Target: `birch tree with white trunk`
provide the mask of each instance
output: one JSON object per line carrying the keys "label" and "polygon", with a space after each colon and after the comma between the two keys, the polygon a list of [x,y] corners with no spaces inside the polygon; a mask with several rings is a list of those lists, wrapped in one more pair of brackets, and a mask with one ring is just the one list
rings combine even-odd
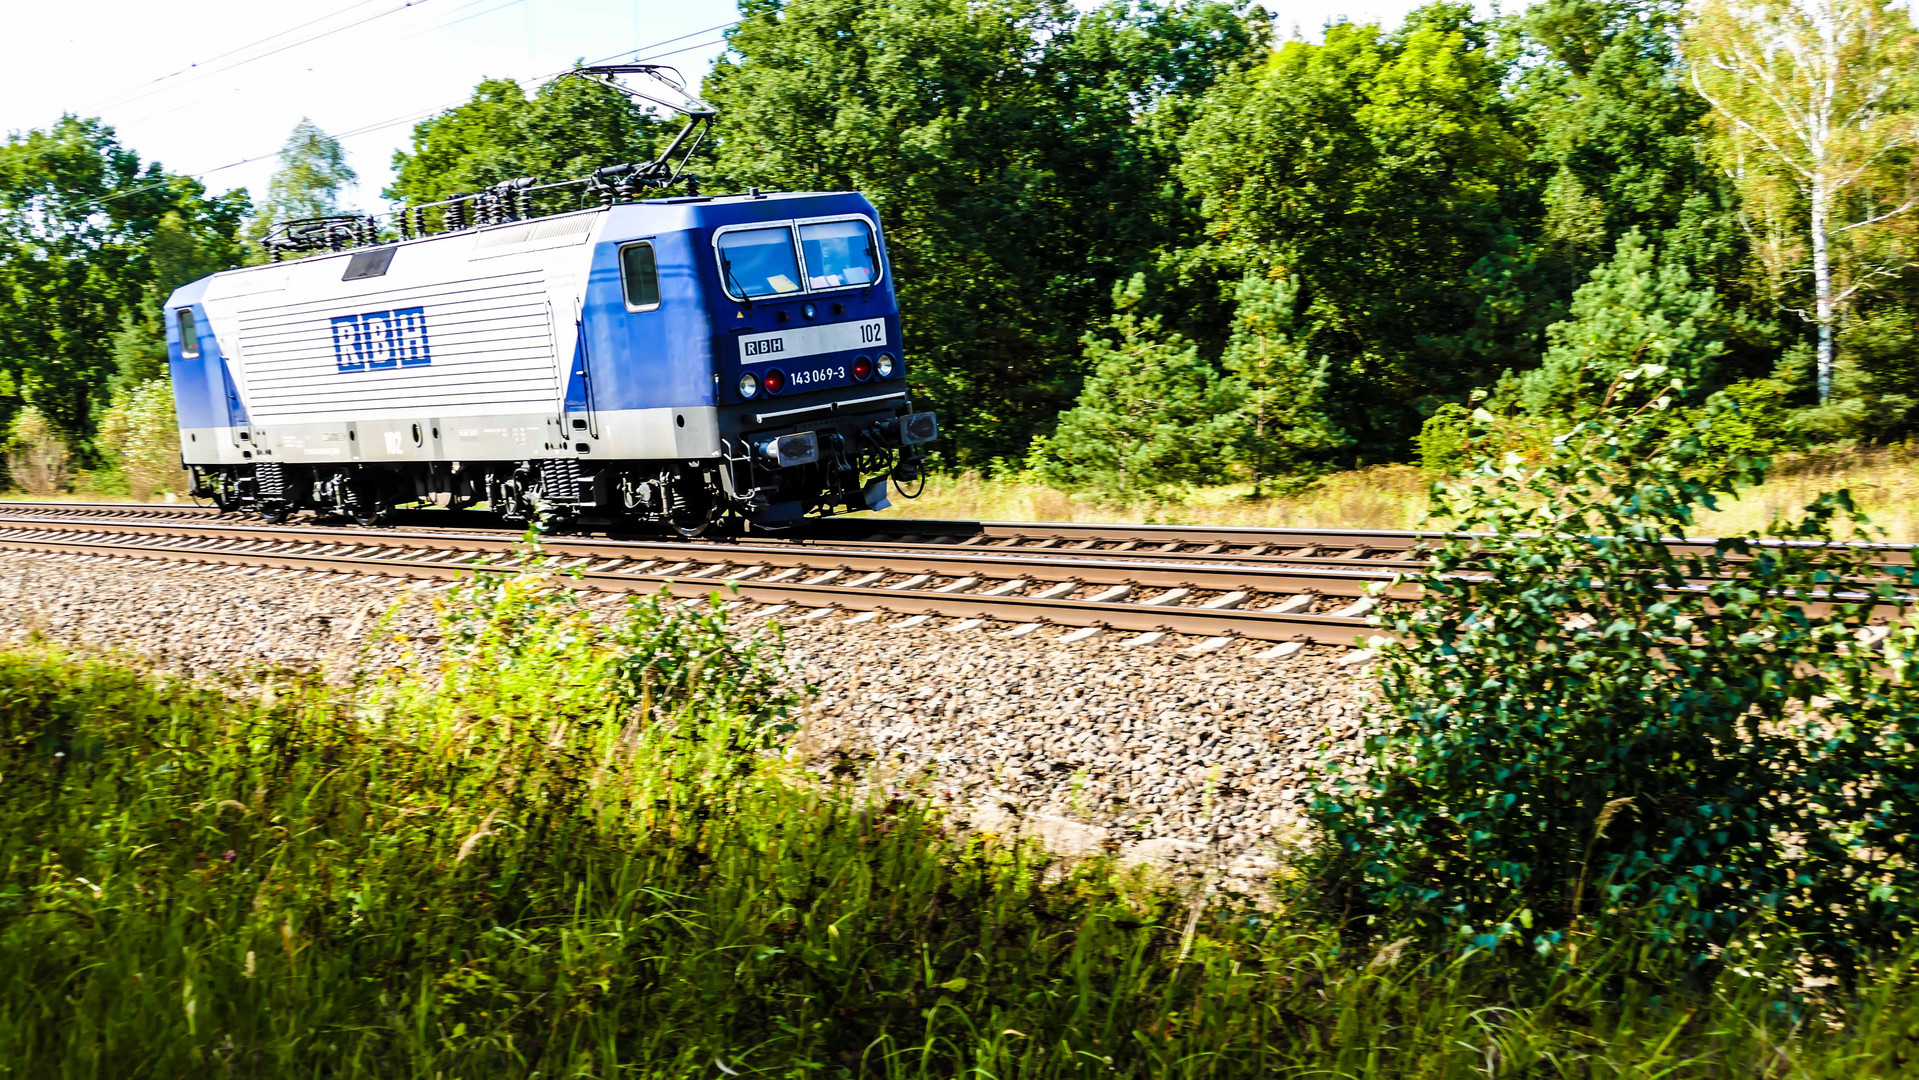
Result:
{"label": "birch tree with white trunk", "polygon": [[1879,0],[1700,0],[1691,10],[1686,50],[1695,89],[1712,105],[1723,156],[1750,212],[1766,220],[1757,246],[1777,273],[1811,276],[1811,311],[1800,310],[1817,328],[1817,382],[1820,402],[1831,397],[1838,320],[1860,293],[1912,263],[1888,225],[1919,207],[1911,154],[1918,131],[1911,108],[1917,43],[1908,13]]}

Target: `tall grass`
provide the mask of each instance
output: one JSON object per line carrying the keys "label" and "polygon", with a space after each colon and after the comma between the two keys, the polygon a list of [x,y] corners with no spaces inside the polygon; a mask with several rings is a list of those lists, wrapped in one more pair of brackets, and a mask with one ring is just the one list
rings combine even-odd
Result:
{"label": "tall grass", "polygon": [[1793,993],[1790,965],[1753,960],[1711,978],[1663,969],[1628,926],[1593,932],[1576,967],[1495,963],[1480,954],[1348,947],[1333,923],[1275,897],[1210,899],[1099,860],[1064,865],[1014,836],[980,836],[909,802],[883,803],[789,768],[781,756],[794,700],[773,639],[729,632],[719,608],[648,599],[608,624],[539,577],[481,580],[447,601],[438,668],[399,667],[343,688],[264,674],[221,688],[188,685],[41,645],[0,655],[0,1072],[21,1077],[958,1077],[1676,1077],[1893,1075],[1915,1051],[1909,957],[1896,958],[1861,989],[1820,1000]]}
{"label": "tall grass", "polygon": [[[1201,489],[1175,504],[1115,503],[1053,489],[1014,474],[991,480],[976,472],[930,477],[919,501],[897,499],[884,516],[980,520],[1095,522],[1155,522],[1203,525],[1297,528],[1419,529],[1428,508],[1429,476],[1411,465],[1383,465],[1329,474],[1302,494],[1253,499],[1249,484]],[[1895,541],[1919,542],[1919,445],[1898,444],[1781,456],[1766,481],[1702,520],[1702,535],[1730,534],[1764,527],[1775,514],[1795,514],[1822,492],[1850,488],[1865,513]]]}

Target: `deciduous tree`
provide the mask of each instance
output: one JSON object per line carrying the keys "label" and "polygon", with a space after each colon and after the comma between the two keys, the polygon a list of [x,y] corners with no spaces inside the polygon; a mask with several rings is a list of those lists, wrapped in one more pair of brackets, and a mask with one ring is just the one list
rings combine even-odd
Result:
{"label": "deciduous tree", "polygon": [[1694,86],[1713,106],[1724,157],[1752,212],[1769,226],[1762,248],[1778,271],[1811,276],[1811,318],[1818,335],[1816,375],[1820,401],[1831,395],[1838,319],[1859,294],[1912,258],[1909,251],[1886,244],[1896,235],[1887,225],[1919,206],[1910,160],[1915,138],[1913,64],[1919,61],[1919,42],[1906,13],[1882,0],[1701,0],[1686,36]]}

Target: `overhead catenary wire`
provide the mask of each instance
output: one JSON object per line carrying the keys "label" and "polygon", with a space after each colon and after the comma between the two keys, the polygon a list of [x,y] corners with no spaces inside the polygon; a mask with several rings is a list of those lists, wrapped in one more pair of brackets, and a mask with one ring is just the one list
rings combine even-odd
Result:
{"label": "overhead catenary wire", "polygon": [[[197,172],[177,174],[120,192],[111,193],[92,201],[96,205],[127,197],[160,187],[180,178],[203,180],[209,176],[277,156],[281,151],[277,149]],[[748,20],[744,17],[726,23],[681,35],[634,49],[623,51],[594,62],[591,66],[607,63],[620,58],[650,53],[644,62],[728,41],[722,38],[662,53],[652,53],[656,49],[697,35],[739,26]],[[407,123],[412,123],[465,104],[469,97],[427,108],[412,110],[402,115],[359,127],[333,136],[337,140],[353,138]],[[875,6],[886,0],[858,0],[860,1],[784,22],[781,26],[819,21],[834,16]],[[537,86],[575,69],[570,67],[540,75],[523,81]],[[427,0],[411,0],[411,7]],[[510,0],[506,7],[522,0]]]}
{"label": "overhead catenary wire", "polygon": [[330,29],[245,58],[220,67],[204,70],[194,68],[186,69],[194,73],[179,83],[147,90],[121,100],[110,100],[102,104],[114,106],[124,106],[171,89],[175,86],[202,80],[309,44],[430,2],[430,0],[406,0],[402,4],[376,13],[365,18]]}
{"label": "overhead catenary wire", "polygon": [[373,0],[356,0],[351,4],[308,21],[201,60],[190,63],[185,67],[156,77],[145,82],[107,96],[84,108],[90,112],[128,95],[193,71],[203,65],[209,64],[291,33],[326,21],[377,1]]}
{"label": "overhead catenary wire", "polygon": [[[506,0],[506,2],[482,11],[450,19],[444,22],[420,29],[396,39],[394,45],[444,30],[450,27],[505,10],[529,2],[529,0]],[[152,119],[203,106],[216,99],[233,92],[238,88],[229,88],[176,105],[152,111],[131,119],[116,121],[118,125],[134,125]],[[457,13],[490,1],[488,0],[467,0],[467,2],[453,9],[451,13]]]}

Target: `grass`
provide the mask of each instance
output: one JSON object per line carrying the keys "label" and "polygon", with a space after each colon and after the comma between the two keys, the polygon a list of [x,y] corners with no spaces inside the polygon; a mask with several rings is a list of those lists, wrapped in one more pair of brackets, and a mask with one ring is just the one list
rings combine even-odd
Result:
{"label": "grass", "polygon": [[1139,522],[1256,527],[1415,529],[1425,513],[1428,479],[1415,466],[1389,465],[1332,473],[1303,494],[1288,498],[1252,498],[1250,484],[1200,489],[1178,504],[1116,503],[1061,491],[1021,479],[986,479],[976,472],[930,476],[919,500],[896,498],[886,516],[980,520],[1135,523]]}
{"label": "grass", "polygon": [[224,687],[192,686],[43,645],[0,654],[0,1074],[27,1077],[1268,1077],[1828,1077],[1899,1074],[1917,1051],[1911,956],[1894,958],[1860,988],[1818,1000],[1792,994],[1787,964],[1692,976],[1663,967],[1630,926],[1594,929],[1575,968],[1419,947],[1377,932],[1366,945],[1286,898],[1206,897],[1100,860],[1064,865],[1015,837],[979,836],[911,802],[884,802],[799,771],[782,756],[796,699],[773,638],[728,633],[722,611],[646,599],[604,625],[545,579],[467,584],[444,604],[441,665],[404,664],[341,686],[262,671]]}
{"label": "grass", "polygon": [[[1110,503],[1019,479],[986,479],[976,472],[931,476],[919,501],[897,499],[885,516],[976,520],[1091,522],[1157,522],[1198,525],[1406,530],[1420,527],[1428,506],[1429,477],[1415,466],[1387,465],[1333,473],[1297,496],[1253,499],[1248,484],[1201,489],[1176,505]],[[1700,536],[1762,528],[1775,513],[1792,514],[1823,491],[1849,488],[1867,514],[1895,541],[1919,542],[1919,445],[1898,445],[1782,456],[1768,481],[1701,522]]]}

